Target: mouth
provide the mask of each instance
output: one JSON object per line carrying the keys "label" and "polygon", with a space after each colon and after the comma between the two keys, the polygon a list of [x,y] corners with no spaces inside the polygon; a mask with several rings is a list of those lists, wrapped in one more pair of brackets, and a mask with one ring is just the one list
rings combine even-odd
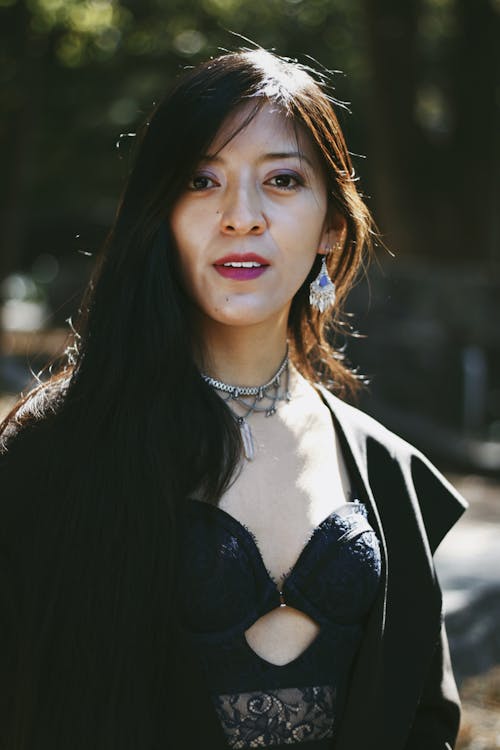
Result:
{"label": "mouth", "polygon": [[226,278],[243,281],[257,278],[265,272],[270,265],[268,261],[263,257],[253,253],[238,255],[228,255],[217,260],[213,265],[214,269],[222,276]]}

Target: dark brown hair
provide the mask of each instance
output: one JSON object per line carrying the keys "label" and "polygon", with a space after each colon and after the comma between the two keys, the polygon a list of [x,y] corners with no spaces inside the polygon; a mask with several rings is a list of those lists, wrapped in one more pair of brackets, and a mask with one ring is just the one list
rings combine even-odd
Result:
{"label": "dark brown hair", "polygon": [[228,408],[199,375],[192,352],[202,345],[191,322],[190,303],[179,280],[174,242],[167,222],[173,205],[227,117],[245,101],[272,102],[308,134],[318,150],[326,174],[330,211],[346,220],[345,244],[329,263],[339,299],[332,317],[310,311],[307,287],[319,270],[319,258],[293,301],[288,325],[294,363],[311,382],[325,377],[340,396],[353,396],[361,383],[331,344],[333,333],[345,331],[341,306],[362,265],[374,231],[370,214],[357,191],[350,157],[322,75],[258,48],[225,54],[185,72],[149,117],[140,135],[136,158],[114,222],[81,305],[73,339],[57,372],[17,404],[0,429],[3,442],[0,546],[15,569],[23,554],[18,535],[30,542],[30,553],[23,556],[24,584],[19,586],[19,620],[12,628],[12,663],[0,688],[11,685],[12,703],[0,728],[0,746],[13,750],[41,747],[104,750],[157,747],[155,738],[169,735],[164,706],[176,677],[182,682],[182,664],[175,674],[172,646],[177,630],[174,601],[176,538],[176,513],[184,498],[202,486],[207,501],[215,503],[234,477],[241,450],[239,431]]}

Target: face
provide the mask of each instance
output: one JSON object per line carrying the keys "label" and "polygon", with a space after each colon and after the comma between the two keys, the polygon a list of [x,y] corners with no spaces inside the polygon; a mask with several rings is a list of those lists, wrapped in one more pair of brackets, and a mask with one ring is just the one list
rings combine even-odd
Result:
{"label": "face", "polygon": [[186,289],[206,322],[232,326],[246,326],[278,320],[287,320],[292,298],[307,277],[316,255],[335,239],[327,226],[327,191],[319,160],[305,133],[296,134],[292,126],[278,109],[269,104],[263,107],[249,124],[225,145],[225,141],[249,112],[245,106],[227,121],[174,207],[171,217],[171,227],[178,250],[181,272]]}

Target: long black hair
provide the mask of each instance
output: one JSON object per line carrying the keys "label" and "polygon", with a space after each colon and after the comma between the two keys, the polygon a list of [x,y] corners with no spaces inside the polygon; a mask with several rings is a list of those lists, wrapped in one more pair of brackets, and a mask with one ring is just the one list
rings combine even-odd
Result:
{"label": "long black hair", "polygon": [[[330,318],[309,309],[308,284],[319,271],[319,258],[293,301],[288,325],[293,363],[310,381],[325,377],[340,396],[350,397],[359,389],[359,380],[332,346],[329,331],[343,331],[342,304],[369,250],[375,225],[357,190],[352,165],[332,101],[319,74],[261,49],[226,53],[184,73],[147,120],[141,132],[135,163],[120,201],[116,219],[98,259],[74,326],[74,336],[57,372],[18,402],[0,428],[3,443],[1,521],[6,531],[0,539],[19,586],[12,592],[16,623],[10,667],[11,691],[0,733],[0,746],[13,750],[49,747],[53,750],[153,748],[163,726],[167,739],[168,711],[164,705],[174,680],[172,645],[178,632],[175,605],[176,514],[184,498],[197,489],[208,502],[216,502],[235,476],[241,452],[240,434],[225,403],[201,380],[194,356],[204,348],[192,323],[190,303],[180,282],[169,218],[172,207],[227,117],[243,102],[272,102],[308,133],[320,156],[327,182],[330,210],[345,217],[346,233],[343,250],[329,261],[337,289],[337,306]],[[12,542],[22,530],[23,544]]]}

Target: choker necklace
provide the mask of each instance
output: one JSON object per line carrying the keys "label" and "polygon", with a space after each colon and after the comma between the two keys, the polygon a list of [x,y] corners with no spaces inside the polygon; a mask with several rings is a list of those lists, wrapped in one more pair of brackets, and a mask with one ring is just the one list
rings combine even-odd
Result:
{"label": "choker necklace", "polygon": [[[231,409],[240,429],[246,460],[253,460],[255,454],[252,434],[247,419],[254,412],[265,412],[266,417],[273,416],[276,412],[278,401],[282,400],[291,401],[291,395],[289,388],[289,360],[287,347],[286,355],[273,377],[266,383],[260,386],[244,387],[227,384],[208,375],[203,373],[201,375],[205,382],[218,391],[226,394],[223,400],[227,402],[234,400],[247,411],[242,417],[238,415]],[[284,372],[286,378],[285,382],[284,393],[280,396],[280,379]],[[268,406],[261,404],[264,400],[271,401]],[[250,403],[244,398],[249,396],[254,398]]]}

